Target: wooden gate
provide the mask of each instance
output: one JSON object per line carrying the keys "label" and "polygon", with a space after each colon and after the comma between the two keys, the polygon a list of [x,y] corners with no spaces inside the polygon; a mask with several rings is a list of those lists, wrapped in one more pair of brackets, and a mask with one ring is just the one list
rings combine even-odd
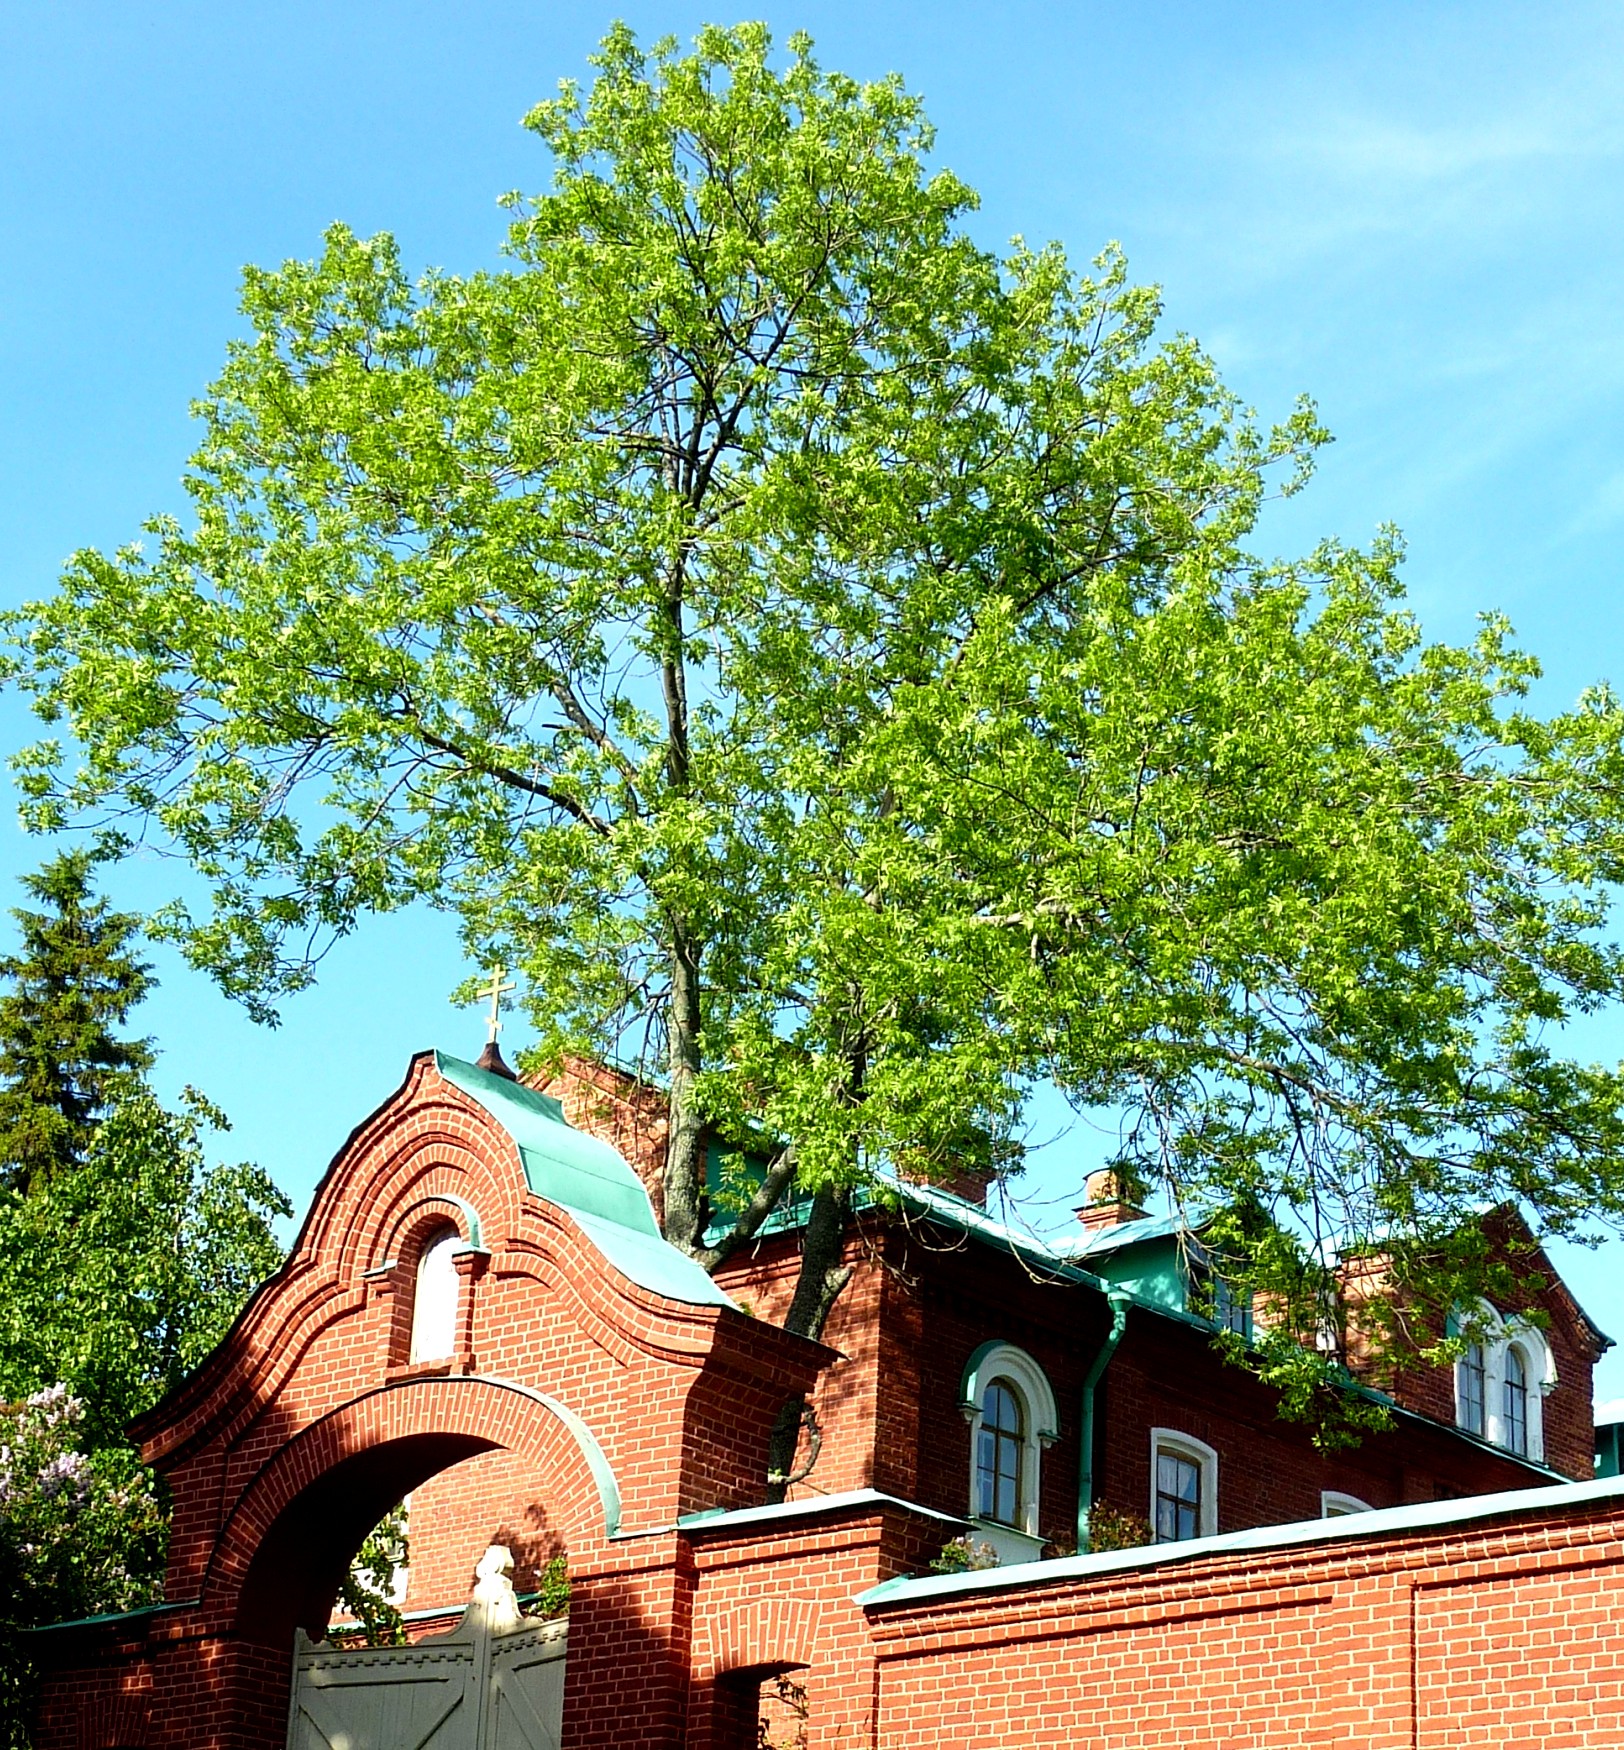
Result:
{"label": "wooden gate", "polygon": [[340,1649],[298,1635],[288,1740],[289,1750],[560,1750],[566,1639],[566,1622],[525,1623],[493,1630],[476,1604],[455,1631],[407,1647]]}

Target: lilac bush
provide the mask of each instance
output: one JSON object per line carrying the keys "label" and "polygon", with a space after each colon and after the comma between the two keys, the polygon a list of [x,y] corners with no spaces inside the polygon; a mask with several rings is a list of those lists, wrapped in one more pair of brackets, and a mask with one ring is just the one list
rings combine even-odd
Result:
{"label": "lilac bush", "polygon": [[136,1607],[157,1598],[166,1525],[154,1477],[126,1447],[87,1453],[82,1448],[85,1405],[60,1383],[13,1402],[0,1402],[0,1744],[25,1745],[29,1682],[26,1647],[18,1632],[41,1623]]}

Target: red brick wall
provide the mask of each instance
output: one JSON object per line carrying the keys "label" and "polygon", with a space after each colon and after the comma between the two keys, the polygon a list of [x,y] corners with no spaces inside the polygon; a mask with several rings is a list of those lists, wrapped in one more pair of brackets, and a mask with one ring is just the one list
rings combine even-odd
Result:
{"label": "red brick wall", "polygon": [[941,1745],[1019,1745],[1028,1750],[1163,1750],[1172,1745],[1223,1746],[1225,1750],[1294,1750],[1306,1745],[1357,1745],[1361,1750],[1576,1749],[1624,1742],[1624,1630],[1615,1603],[1624,1568],[1624,1509],[1617,1500],[1572,1513],[1525,1512],[1514,1519],[1296,1548],[1212,1555],[1197,1560],[871,1611],[878,1664],[875,1744],[882,1750],[920,1750]]}
{"label": "red brick wall", "polygon": [[535,1590],[547,1561],[564,1549],[564,1539],[546,1500],[538,1498],[538,1480],[527,1454],[493,1450],[469,1458],[430,1478],[412,1493],[408,1518],[409,1582],[403,1608],[408,1611],[447,1606],[459,1612],[471,1593],[476,1563],[491,1544],[505,1544],[514,1554],[513,1584],[520,1594]]}
{"label": "red brick wall", "polygon": [[[1550,1347],[1558,1384],[1542,1401],[1544,1462],[1577,1481],[1593,1475],[1594,1443],[1592,1372],[1603,1350],[1549,1261],[1519,1217],[1509,1211],[1495,1211],[1487,1223],[1487,1235],[1511,1267],[1512,1281],[1499,1296],[1495,1309],[1508,1321],[1532,1314]],[[1456,1413],[1454,1367],[1449,1364],[1429,1366],[1416,1360],[1396,1367],[1361,1366],[1361,1374],[1390,1392],[1405,1406],[1450,1424]],[[1359,1345],[1358,1304],[1362,1296],[1388,1292],[1381,1259],[1373,1259],[1349,1283],[1351,1342],[1356,1364]],[[1410,1322],[1420,1344],[1437,1339],[1436,1322],[1412,1317]]]}
{"label": "red brick wall", "polygon": [[[803,1671],[812,1708],[808,1746],[1097,1745],[1518,1744],[1622,1743],[1611,1601],[1624,1574],[1624,1508],[1609,1499],[1496,1524],[1065,1574],[1028,1586],[863,1612],[855,1595],[882,1579],[923,1569],[952,1527],[917,1510],[858,1503],[832,1512],[674,1530],[678,1515],[760,1500],[770,1423],[786,1397],[815,1387],[827,1445],[803,1496],[873,1485],[952,1516],[966,1508],[969,1450],[957,1392],[968,1354],[989,1337],[1018,1343],[1046,1369],[1060,1409],[1060,1437],[1043,1459],[1042,1526],[1069,1530],[1076,1508],[1078,1392],[1106,1327],[1098,1294],[1031,1280],[1014,1257],[876,1219],[851,1236],[852,1281],[825,1333],[839,1357],[776,1329],[798,1262],[795,1236],[776,1238],[730,1266],[726,1281],[757,1314],[667,1302],[620,1277],[562,1213],[530,1193],[510,1138],[420,1059],[403,1091],[355,1134],[327,1178],[290,1261],[208,1365],[139,1429],[177,1498],[167,1611],[38,1642],[50,1675],[39,1750],[184,1743],[198,1750],[271,1750],[282,1742],[292,1625],[321,1628],[341,1568],[373,1520],[413,1489],[413,1604],[453,1603],[482,1547],[501,1535],[532,1571],[547,1552],[566,1546],[574,1585],[565,1711],[567,1749],[712,1747],[750,1726],[750,1688],[771,1670]],[[1320,1488],[1340,1488],[1378,1504],[1520,1483],[1527,1473],[1440,1430],[1414,1424],[1346,1455],[1321,1454],[1254,1380],[1219,1365],[1202,1331],[1135,1310],[1102,1392],[1104,1500],[1144,1512],[1151,1426],[1173,1425],[1218,1447],[1222,1528],[1318,1514]],[[406,1265],[426,1223],[457,1216],[455,1197],[479,1209],[488,1256],[466,1258],[458,1354],[414,1369],[401,1362]],[[619,1481],[624,1535],[611,1535],[591,1462],[549,1399],[583,1420]],[[1542,1684],[1567,1712],[1535,1712]]]}
{"label": "red brick wall", "polygon": [[[800,1495],[872,1486],[951,1515],[968,1511],[970,1436],[958,1404],[962,1374],[973,1351],[986,1340],[1007,1340],[1030,1353],[1050,1380],[1059,1413],[1059,1439],[1042,1455],[1039,1527],[1047,1536],[1071,1536],[1077,1514],[1079,1405],[1083,1380],[1109,1328],[1104,1297],[1079,1286],[1036,1280],[1018,1260],[987,1245],[956,1243],[937,1231],[872,1225],[851,1239],[846,1253],[854,1275],[832,1314],[824,1339],[843,1356],[821,1379],[815,1401],[826,1444]],[[1525,1467],[1428,1424],[1401,1418],[1390,1432],[1366,1435],[1352,1450],[1322,1451],[1308,1426],[1279,1419],[1276,1396],[1243,1369],[1223,1362],[1205,1330],[1135,1307],[1097,1395],[1096,1499],[1143,1518],[1149,1514],[1151,1429],[1166,1426],[1202,1439],[1219,1453],[1219,1528],[1226,1531],[1320,1516],[1322,1490],[1350,1494],[1376,1507],[1522,1487],[1536,1479]],[[731,1294],[770,1320],[783,1316],[799,1263],[798,1239],[779,1235],[727,1265],[718,1278]],[[1551,1425],[1588,1424],[1588,1370],[1576,1366],[1547,1404]]]}
{"label": "red brick wall", "polygon": [[[412,1605],[455,1602],[492,1532],[505,1534],[529,1566],[558,1544],[567,1547],[576,1586],[570,1680],[577,1719],[625,1714],[609,1688],[632,1685],[655,1743],[682,1713],[681,1650],[687,1591],[672,1536],[614,1541],[598,1478],[562,1410],[579,1419],[614,1474],[625,1529],[654,1532],[687,1512],[757,1503],[762,1496],[770,1425],[785,1398],[812,1386],[828,1352],[728,1308],[667,1301],[620,1276],[562,1212],[530,1192],[512,1138],[421,1058],[401,1093],[355,1133],[324,1181],[287,1265],[252,1304],[219,1353],[137,1429],[147,1457],[168,1476],[176,1502],[166,1595],[198,1604],[142,1621],[138,1650],[97,1641],[93,1658],[151,1693],[155,1740],[209,1748],[281,1742],[293,1626],[322,1631],[343,1569],[369,1527],[407,1491],[417,1491]],[[404,1364],[402,1303],[423,1229],[451,1218],[467,1232],[462,1202],[479,1210],[485,1253],[462,1258],[458,1351],[446,1361]],[[80,1636],[40,1643],[54,1671],[43,1741],[75,1742],[85,1696]],[[176,1714],[171,1670],[205,1698]]]}

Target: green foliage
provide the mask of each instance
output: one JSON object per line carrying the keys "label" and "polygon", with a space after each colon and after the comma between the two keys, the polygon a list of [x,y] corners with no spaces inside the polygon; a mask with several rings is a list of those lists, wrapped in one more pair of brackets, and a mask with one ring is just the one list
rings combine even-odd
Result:
{"label": "green foliage", "polygon": [[38,872],[23,877],[24,886],[48,911],[14,910],[22,939],[19,952],[0,957],[0,974],[11,986],[0,1000],[0,1185],[21,1189],[79,1161],[118,1078],[150,1068],[153,1056],[148,1042],[122,1039],[113,1032],[150,987],[149,968],[128,951],[140,923],[91,895],[92,853],[81,850],[59,854]]}
{"label": "green foliage", "polygon": [[341,1582],[338,1601],[339,1613],[360,1625],[358,1631],[344,1630],[332,1637],[341,1642],[375,1647],[407,1644],[403,1618],[392,1598],[399,1572],[410,1562],[406,1507],[402,1503],[390,1511],[368,1535]]}
{"label": "green foliage", "polygon": [[1149,1545],[1153,1540],[1152,1527],[1143,1516],[1115,1508],[1107,1502],[1096,1502],[1088,1511],[1088,1550],[1092,1553],[1130,1549]]}
{"label": "green foliage", "polygon": [[929,1564],[929,1572],[951,1574],[989,1570],[999,1565],[999,1557],[993,1544],[976,1539],[972,1534],[962,1534],[946,1542]]}
{"label": "green foliage", "polygon": [[[158,1597],[167,1533],[168,1504],[124,1436],[124,1426],[194,1366],[222,1337],[251,1289],[281,1258],[269,1221],[290,1211],[287,1201],[256,1168],[205,1166],[201,1133],[224,1122],[190,1090],[180,1114],[165,1112],[145,1085],[132,1079],[108,1092],[113,1105],[93,1133],[83,1161],[34,1180],[30,1192],[0,1192],[0,1396],[21,1400],[7,1415],[23,1425],[0,1427],[0,1569],[21,1550],[26,1559],[17,1578],[0,1572],[0,1659],[0,1742],[26,1745],[30,1683],[25,1652],[14,1637],[17,1627],[132,1607]],[[46,1478],[24,1492],[23,1507],[6,1517],[6,1479]],[[52,1492],[51,1478],[66,1476],[73,1486]]]}
{"label": "green foliage", "polygon": [[209,1166],[204,1136],[226,1127],[222,1115],[189,1089],[177,1114],[164,1110],[141,1076],[154,1055],[146,1042],[122,1040],[112,1030],[150,985],[147,969],[127,952],[136,924],[90,896],[90,857],[60,856],[25,884],[51,911],[20,914],[23,949],[0,964],[11,986],[0,999],[0,1069],[10,1080],[0,1099],[0,1155],[12,1168],[0,1191],[0,1649],[0,1739],[25,1745],[29,1681],[20,1627],[133,1607],[157,1597],[167,1534],[167,1504],[125,1437],[126,1424],[182,1379],[222,1338],[253,1288],[281,1260],[270,1222],[292,1210],[266,1176],[251,1166]]}
{"label": "green foliage", "polygon": [[0,1394],[23,1395],[45,1381],[62,1381],[84,1402],[86,1435],[95,1449],[122,1445],[124,1426],[183,1378],[223,1337],[253,1288],[276,1267],[282,1254],[269,1223],[292,1212],[286,1199],[257,1167],[207,1165],[203,1138],[226,1122],[201,1096],[188,1089],[178,1113],[167,1112],[144,1084],[130,1082],[96,1132],[84,1162],[23,1195],[13,1192],[0,1205]]}
{"label": "green foliage", "polygon": [[567,1556],[561,1553],[549,1558],[538,1577],[538,1590],[534,1599],[527,1599],[524,1606],[526,1614],[551,1619],[568,1613],[571,1595],[571,1585],[568,1573]]}
{"label": "green foliage", "polygon": [[[311,978],[316,954],[368,914],[423,901],[457,914],[472,959],[522,967],[545,1056],[650,1050],[663,1064],[672,1112],[665,1204],[670,1237],[714,1265],[794,1186],[812,1200],[822,1287],[794,1317],[813,1331],[837,1284],[844,1187],[888,1164],[935,1173],[966,1151],[997,1167],[1024,1087],[1048,1075],[1077,1103],[1123,1113],[1122,1165],[1216,1235],[1237,1287],[1278,1310],[1250,1354],[1301,1413],[1334,1399],[1340,1355],[1301,1344],[1332,1312],[1341,1249],[1384,1247],[1398,1288],[1444,1306],[1487,1267],[1474,1212],[1510,1201],[1546,1234],[1624,1218],[1624,1078],[1561,1054],[1560,1024],[1619,997],[1624,967],[1605,925],[1620,866],[1624,715],[1605,689],[1549,721],[1525,708],[1535,668],[1495,617],[1466,648],[1425,645],[1401,598],[1397,538],[1272,563],[1247,547],[1266,493],[1300,487],[1324,434],[1309,407],[1261,429],[1112,252],[1079,274],[1057,248],[990,256],[963,231],[973,192],[926,163],[933,139],[921,105],[894,79],[860,86],[750,25],[644,51],[617,26],[584,93],[570,84],[528,118],[556,164],[550,192],[512,201],[506,267],[410,281],[391,239],[331,230],[321,258],[245,276],[247,335],[202,403],[191,522],[154,521],[150,550],[76,554],[55,597],[12,617],[17,678],[62,738],[39,743],[19,768],[33,826],[122,822],[188,859],[210,887],[205,912],[170,907],[158,926],[260,1015]],[[706,1147],[792,1139],[730,1203],[731,1232],[705,1243]]]}
{"label": "green foliage", "polygon": [[763,1679],[760,1688],[760,1710],[758,1716],[755,1750],[806,1750],[811,1710],[807,1685],[790,1672],[780,1672]]}
{"label": "green foliage", "polygon": [[213,888],[207,916],[172,906],[158,926],[259,1014],[310,979],[315,953],[366,913],[424,900],[459,914],[472,958],[523,967],[545,1056],[633,1048],[654,1028],[674,1107],[666,1214],[674,1239],[700,1253],[706,1133],[739,1136],[754,1122],[795,1144],[739,1218],[746,1233],[788,1183],[842,1183],[899,1151],[933,1164],[932,1138],[997,1134],[1017,1101],[995,993],[955,938],[960,891],[893,904],[882,851],[892,832],[927,826],[931,796],[900,797],[876,738],[920,685],[954,685],[984,615],[1036,626],[1085,606],[1090,579],[1153,573],[1169,553],[1246,522],[1272,460],[1299,467],[1316,430],[1306,412],[1273,437],[1253,432],[1190,344],[1153,345],[1158,304],[1107,257],[1097,278],[1074,276],[1057,250],[992,258],[959,229],[974,195],[924,162],[932,137],[920,104],[893,78],[867,87],[820,69],[802,37],[778,71],[762,28],[702,31],[691,57],[612,31],[585,97],[572,86],[529,118],[558,165],[552,192],[514,206],[506,272],[408,281],[391,240],[331,231],[321,260],[245,276],[251,331],[200,408],[206,431],[189,479],[196,524],[152,523],[153,550],[75,556],[58,596],[13,620],[22,684],[73,740],[38,745],[20,769],[33,825],[122,816],[191,860]]}

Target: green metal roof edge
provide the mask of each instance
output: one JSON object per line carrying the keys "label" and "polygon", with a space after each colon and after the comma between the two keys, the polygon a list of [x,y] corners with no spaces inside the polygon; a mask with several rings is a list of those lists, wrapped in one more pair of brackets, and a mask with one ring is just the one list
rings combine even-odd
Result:
{"label": "green metal roof edge", "polygon": [[84,1617],[25,1627],[18,1631],[24,1635],[41,1635],[57,1631],[99,1626],[130,1621],[168,1611],[194,1609],[202,1603],[200,1597],[178,1601],[162,1600],[125,1611],[102,1613]]}
{"label": "green metal roof edge", "polygon": [[[1114,1283],[1049,1250],[1040,1240],[1023,1241],[1004,1224],[996,1222],[981,1208],[939,1188],[890,1183],[884,1188],[900,1201],[957,1226],[968,1237],[987,1245],[1007,1249],[1027,1264],[1045,1270],[1057,1280],[1071,1282],[1104,1294],[1125,1296],[1133,1308],[1211,1335],[1219,1328],[1210,1318],[1148,1298],[1123,1284]],[[1504,1459],[1558,1485],[1570,1485],[1573,1479],[1541,1462],[1496,1445],[1464,1429],[1403,1405],[1386,1393],[1349,1377],[1340,1381],[1343,1389],[1386,1407],[1398,1417],[1459,1438],[1486,1453]],[[1145,1234],[1144,1241],[1167,1236]]]}
{"label": "green metal roof edge", "polygon": [[623,1513],[621,1493],[613,1467],[592,1429],[575,1411],[550,1394],[522,1383],[497,1376],[468,1375],[464,1377],[481,1384],[492,1385],[518,1393],[541,1405],[558,1419],[571,1436],[585,1461],[598,1493],[603,1515],[606,1536],[613,1538],[621,1531]]}
{"label": "green metal roof edge", "polygon": [[667,1299],[695,1305],[735,1305],[696,1261],[669,1244],[660,1234],[646,1189],[628,1162],[609,1144],[567,1124],[557,1100],[437,1050],[434,1065],[443,1078],[473,1099],[511,1136],[518,1148],[529,1189],[567,1213],[606,1260],[631,1281]]}
{"label": "green metal roof edge", "polygon": [[1591,1502],[1624,1497],[1624,1476],[1503,1492],[1260,1527],[1206,1537],[945,1576],[898,1576],[854,1596],[860,1608],[898,1607],[962,1595],[1061,1583],[1218,1555],[1427,1530],[1522,1513],[1581,1507]]}

